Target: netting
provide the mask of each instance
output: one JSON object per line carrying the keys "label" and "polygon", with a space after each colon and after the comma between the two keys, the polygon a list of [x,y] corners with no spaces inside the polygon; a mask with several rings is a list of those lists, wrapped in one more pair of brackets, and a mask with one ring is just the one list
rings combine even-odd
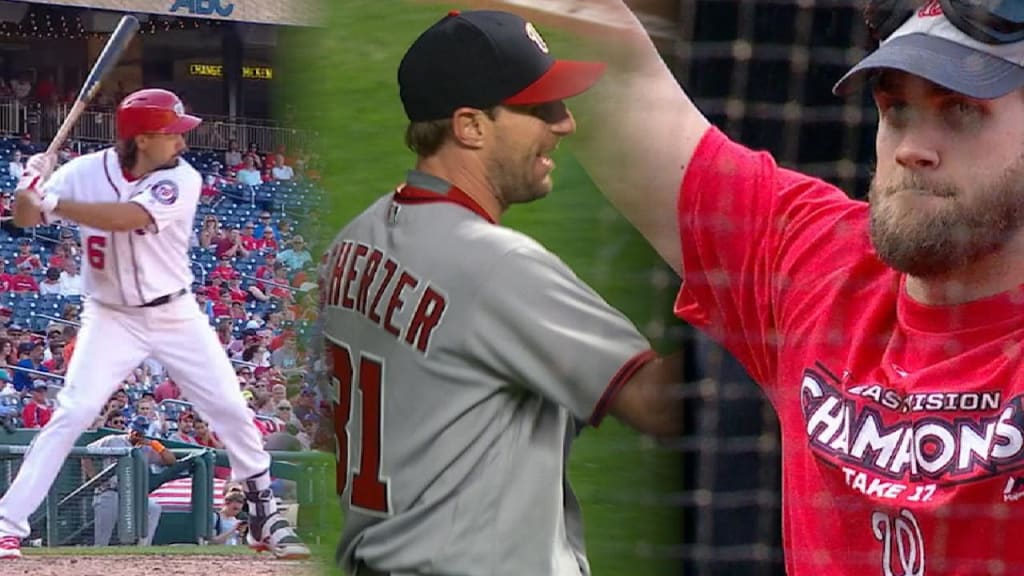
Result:
{"label": "netting", "polygon": [[[864,52],[867,31],[861,22],[862,3],[854,0],[683,0],[679,5],[680,35],[673,52],[665,56],[693,100],[710,120],[732,138],[752,148],[770,151],[780,164],[833,182],[854,197],[863,197],[867,192],[873,155],[875,110],[866,92],[844,99],[832,95],[832,86]],[[677,550],[686,575],[783,575],[782,545],[780,440],[777,419],[769,403],[737,362],[703,335],[695,334],[691,354],[692,380],[701,382],[687,408],[688,438],[683,444],[685,479],[680,498],[684,512],[684,542]]]}
{"label": "netting", "polygon": [[[90,457],[82,455],[80,448],[67,458],[42,505],[30,517],[31,533],[26,543],[31,546],[58,546],[93,545],[95,541],[96,513],[100,498],[105,498],[113,513],[108,523],[113,527],[110,544],[134,544],[141,531],[136,511],[140,503],[137,483],[140,470],[126,450],[107,450],[104,457]],[[24,460],[23,450],[10,448],[11,452],[0,458],[0,493],[4,493],[15,478]],[[84,473],[82,461],[88,458],[92,464],[90,473],[96,475],[90,482]],[[113,494],[117,494],[117,500],[110,498]],[[141,478],[145,483],[149,478]]]}

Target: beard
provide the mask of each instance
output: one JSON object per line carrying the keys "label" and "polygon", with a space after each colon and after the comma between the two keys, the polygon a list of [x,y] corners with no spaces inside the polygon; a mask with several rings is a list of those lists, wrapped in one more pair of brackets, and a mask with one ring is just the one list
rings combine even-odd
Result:
{"label": "beard", "polygon": [[536,155],[530,155],[527,159],[511,152],[501,156],[492,156],[487,162],[488,175],[499,202],[506,207],[512,204],[529,202],[546,196],[551,191],[551,182],[549,176],[538,179],[535,172]]}
{"label": "beard", "polygon": [[[917,175],[910,175],[892,184],[882,185],[875,176],[872,181],[870,191],[870,237],[880,259],[894,270],[923,279],[942,277],[1001,250],[1024,225],[1024,198],[1024,156],[1020,156],[996,181],[986,183],[966,194],[962,188],[950,184],[929,182]],[[901,202],[900,195],[932,194],[937,205],[916,210]]]}

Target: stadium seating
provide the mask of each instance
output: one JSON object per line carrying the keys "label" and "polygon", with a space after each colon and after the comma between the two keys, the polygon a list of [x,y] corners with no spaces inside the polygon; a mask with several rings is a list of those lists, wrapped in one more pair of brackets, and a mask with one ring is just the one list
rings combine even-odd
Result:
{"label": "stadium seating", "polygon": [[[199,205],[193,230],[198,234],[203,218],[208,214],[215,214],[223,226],[239,227],[248,221],[255,221],[259,213],[265,210],[271,212],[275,220],[285,217],[299,223],[322,199],[322,193],[313,182],[269,182],[250,188],[240,184],[220,183],[216,185],[220,195],[212,205]],[[50,320],[40,315],[59,316],[67,303],[81,304],[81,297],[45,296],[30,293],[24,294],[1,293],[0,304],[14,310],[13,322],[33,331],[43,331]],[[33,275],[38,283],[43,280],[47,260],[51,257],[63,227],[59,225],[37,227],[25,234],[33,240],[33,253],[39,255],[45,268]],[[222,152],[189,150],[184,158],[204,175],[225,176],[220,160]],[[13,192],[18,180],[8,174],[8,161],[16,148],[17,140],[0,138],[0,193]],[[216,265],[214,250],[196,247],[191,250],[192,268],[197,281],[192,287],[196,289]],[[6,230],[0,230],[0,256],[9,270],[18,250],[19,239]],[[232,264],[242,275],[251,276],[262,263],[262,258],[255,255],[244,259],[233,259]],[[269,308],[266,303],[248,302],[246,308],[249,313],[262,314]],[[236,322],[234,326],[236,334],[242,329],[244,322]],[[250,286],[250,281],[243,279],[243,288]]]}

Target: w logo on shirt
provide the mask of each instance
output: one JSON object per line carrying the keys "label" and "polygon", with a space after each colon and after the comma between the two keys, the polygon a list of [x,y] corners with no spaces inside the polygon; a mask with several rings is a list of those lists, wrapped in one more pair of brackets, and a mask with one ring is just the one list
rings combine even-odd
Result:
{"label": "w logo on shirt", "polygon": [[1014,502],[1023,498],[1024,498],[1024,477],[1016,477],[1010,476],[1004,489],[1003,498],[1003,502]]}

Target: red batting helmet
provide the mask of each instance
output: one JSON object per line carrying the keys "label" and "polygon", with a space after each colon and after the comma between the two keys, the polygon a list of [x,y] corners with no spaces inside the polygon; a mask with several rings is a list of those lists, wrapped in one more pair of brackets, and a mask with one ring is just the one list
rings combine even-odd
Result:
{"label": "red batting helmet", "polygon": [[119,105],[116,112],[116,131],[118,140],[127,140],[139,134],[155,133],[160,134],[182,134],[196,127],[202,122],[201,118],[185,114],[184,106],[179,98],[172,92],[160,89],[143,89],[127,95]]}

